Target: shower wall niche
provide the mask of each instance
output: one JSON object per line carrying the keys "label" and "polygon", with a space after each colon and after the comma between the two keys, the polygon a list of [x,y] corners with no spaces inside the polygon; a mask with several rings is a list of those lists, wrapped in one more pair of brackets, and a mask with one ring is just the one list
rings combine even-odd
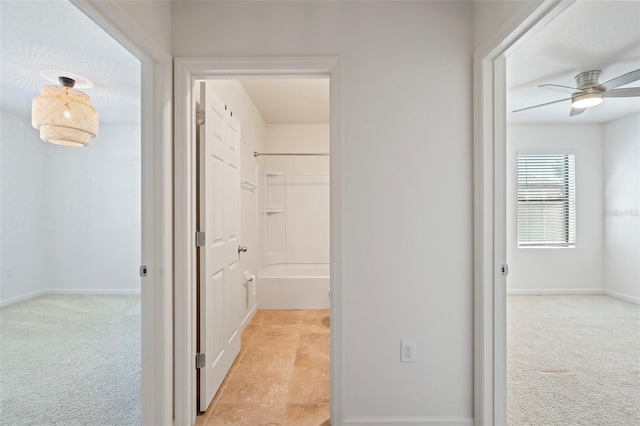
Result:
{"label": "shower wall niche", "polygon": [[262,193],[260,209],[262,224],[265,234],[263,251],[264,255],[264,265],[268,265],[282,263],[286,263],[286,175],[282,172],[261,170],[260,176],[262,185],[259,185]]}

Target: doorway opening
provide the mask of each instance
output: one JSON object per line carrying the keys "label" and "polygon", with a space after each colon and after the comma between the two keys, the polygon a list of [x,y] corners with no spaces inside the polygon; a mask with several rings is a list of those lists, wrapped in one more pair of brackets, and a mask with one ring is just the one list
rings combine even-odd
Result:
{"label": "doorway opening", "polygon": [[[479,424],[507,424],[507,273],[513,273],[513,268],[507,268],[507,156],[507,74],[506,69],[507,57],[519,46],[555,19],[575,2],[545,3],[530,9],[528,17],[502,33],[499,41],[479,54],[476,62],[477,112],[475,118],[476,143],[475,166],[475,260],[476,308],[475,331],[476,338],[475,363],[475,411]],[[549,374],[562,374],[562,372],[549,370]]]}
{"label": "doorway opening", "polygon": [[[173,340],[172,311],[172,277],[173,273],[172,244],[172,186],[170,180],[171,172],[172,122],[171,118],[172,58],[168,53],[149,43],[145,32],[120,8],[107,2],[91,2],[84,0],[75,0],[71,3],[93,22],[88,25],[97,25],[112,38],[140,61],[140,89],[138,93],[141,98],[140,142],[141,184],[141,256],[146,272],[140,285],[141,359],[141,388],[140,392],[141,418],[143,424],[168,424],[172,422],[173,412],[173,357],[171,346]],[[7,42],[33,60],[44,59],[47,55],[37,55],[23,46],[19,38],[5,36],[9,26],[3,25],[3,43]],[[78,39],[90,40],[84,47],[91,48],[93,39],[82,35],[66,45],[76,46]],[[31,73],[18,73],[12,81],[17,84]],[[23,97],[3,96],[3,100],[11,100],[14,107]],[[5,77],[5,53],[11,50],[3,48],[3,77]],[[138,277],[139,264],[132,273]],[[7,95],[10,91],[3,87],[2,94]],[[90,65],[83,57],[81,64]],[[60,60],[71,59],[67,57],[56,57]],[[57,12],[46,17],[58,16]]]}
{"label": "doorway opening", "polygon": [[[324,123],[325,145],[327,128],[329,140],[324,151],[299,149],[286,151],[284,145],[270,151],[264,145],[259,149],[244,149],[261,138],[249,136],[256,131],[256,127],[240,125],[239,147],[243,149],[241,158],[245,165],[250,165],[249,172],[238,177],[238,198],[243,197],[242,206],[253,206],[252,210],[242,209],[240,216],[248,215],[247,226],[238,229],[238,233],[247,233],[251,226],[256,232],[248,235],[255,249],[248,243],[232,244],[238,265],[227,264],[227,272],[239,278],[239,298],[246,311],[234,313],[239,330],[244,329],[243,339],[248,343],[246,350],[238,348],[241,357],[236,366],[251,360],[264,361],[266,357],[259,356],[261,327],[266,334],[281,333],[280,339],[292,352],[273,357],[274,366],[286,359],[290,360],[292,370],[298,353],[297,345],[304,327],[323,327],[327,337],[329,321],[331,325],[330,341],[330,384],[327,376],[325,382],[331,395],[331,416],[340,408],[340,398],[335,396],[336,388],[340,387],[339,378],[335,381],[340,365],[339,349],[335,344],[340,333],[340,225],[341,221],[340,178],[340,122],[337,60],[333,58],[285,58],[181,59],[176,60],[176,97],[184,100],[176,109],[176,132],[177,146],[185,148],[176,152],[176,167],[188,170],[183,176],[189,176],[186,182],[178,182],[176,194],[186,208],[181,212],[176,212],[176,222],[182,243],[186,243],[184,256],[179,255],[176,264],[176,275],[185,277],[187,287],[184,293],[176,292],[176,321],[185,323],[187,328],[176,327],[176,361],[184,360],[184,369],[176,370],[176,390],[184,386],[185,398],[181,399],[177,391],[176,418],[192,423],[196,418],[197,407],[196,402],[197,375],[192,363],[186,361],[197,353],[196,330],[200,312],[196,316],[197,284],[196,251],[188,237],[197,231],[196,202],[196,172],[197,156],[195,135],[197,131],[195,105],[200,80],[216,86],[218,98],[232,101],[222,86],[232,81],[236,88],[242,88],[245,93],[245,105],[229,109],[229,103],[221,102],[222,115],[205,110],[205,123],[213,115],[247,120],[246,113],[240,111],[258,110],[247,94],[252,83],[260,85],[260,80],[324,80],[325,84],[330,81],[329,125]],[[276,292],[283,291],[287,283],[280,285],[283,275],[288,272],[291,278],[301,278],[300,270],[291,275],[292,267],[286,272],[276,269],[275,264],[301,266],[305,256],[317,256],[317,260],[305,260],[306,279],[331,277],[331,294],[329,299],[327,284],[318,283],[316,289],[324,286],[324,304],[329,300],[330,320],[321,312],[315,312],[315,316],[291,306],[277,306],[269,303],[283,301],[292,294],[280,297],[262,291],[261,282]],[[330,201],[330,237],[324,234],[325,243],[329,245],[329,262],[326,256],[326,244],[320,254],[313,251],[323,243],[310,244],[298,235],[295,226],[304,227],[304,221],[295,221],[305,216],[315,201],[306,202],[306,196],[324,194],[326,201],[327,190]],[[281,133],[277,140],[299,141],[298,135],[290,124],[289,128],[273,127],[270,133],[289,132],[287,139]],[[306,168],[309,172],[314,164],[319,167],[328,165],[331,179],[321,173],[298,173]],[[330,159],[326,156],[313,158],[304,156],[261,156],[267,153],[294,154],[331,154]],[[319,224],[327,225],[323,207],[316,208],[311,214]],[[289,231],[294,233],[287,242],[287,221],[266,217],[288,215],[291,206]],[[314,261],[332,265],[321,272],[311,270]],[[269,308],[269,312],[258,311],[260,302]],[[285,415],[286,402],[275,408],[284,410],[279,415]],[[317,401],[317,405],[328,404],[328,398]],[[218,103],[205,97],[205,105]],[[323,340],[318,336],[308,336],[310,340]],[[274,170],[270,167],[289,167],[290,169]],[[287,193],[293,203],[289,206],[286,201]],[[310,365],[318,360],[306,357]],[[286,177],[288,173],[291,177],[288,188]],[[312,191],[297,191],[306,186]],[[227,170],[234,169],[232,159],[230,165]],[[290,285],[289,292],[298,290]],[[204,392],[200,392],[201,406]],[[284,233],[275,231],[284,227]],[[290,248],[288,261],[286,247]],[[308,287],[314,289],[312,281]],[[281,395],[288,391],[288,385]],[[274,203],[267,205],[269,199]],[[201,92],[199,102],[203,100]]]}
{"label": "doorway opening", "polygon": [[[2,192],[0,321],[0,361],[3,365],[0,388],[3,422],[14,424],[142,423],[141,369],[142,311],[140,268],[143,242],[142,187],[142,62],[73,4],[67,1],[51,3],[2,2],[2,132],[0,141],[2,153]],[[31,126],[31,103],[45,85],[58,85],[46,78],[74,77],[100,115],[97,136],[85,147],[58,146],[39,139],[38,131]],[[84,88],[78,76],[88,79],[93,86]],[[77,43],[83,39],[91,43]]]}
{"label": "doorway opening", "polygon": [[290,78],[262,79],[196,81],[196,106],[200,119],[195,133],[197,146],[197,225],[204,241],[197,254],[198,284],[196,290],[196,343],[198,354],[204,361],[196,377],[198,411],[206,418],[271,420],[275,423],[310,417],[321,422],[329,420],[329,252],[329,177],[330,169],[329,78]]}
{"label": "doorway opening", "polygon": [[[624,329],[640,311],[640,234],[631,225],[633,211],[640,205],[637,192],[623,182],[639,182],[640,101],[633,96],[640,79],[639,27],[640,5],[620,3],[605,6],[596,2],[577,1],[506,56],[507,97],[506,148],[506,253],[510,272],[507,278],[507,424],[594,423],[628,424],[640,415],[640,405],[632,395],[640,395],[640,382],[631,383],[626,380],[640,358],[640,346],[631,329]],[[602,104],[580,109],[570,97],[582,87],[603,84],[611,97],[605,94]],[[628,205],[627,217],[621,205]]]}

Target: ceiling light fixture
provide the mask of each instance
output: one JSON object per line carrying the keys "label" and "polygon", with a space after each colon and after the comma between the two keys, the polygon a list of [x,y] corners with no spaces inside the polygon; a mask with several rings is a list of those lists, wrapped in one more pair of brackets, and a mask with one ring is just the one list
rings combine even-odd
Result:
{"label": "ceiling light fixture", "polygon": [[43,87],[41,95],[34,98],[32,104],[32,126],[40,131],[40,138],[45,141],[63,146],[86,146],[90,144],[92,138],[98,135],[98,111],[91,105],[90,97],[83,92],[74,88],[75,79],[67,77],[59,77],[60,86],[48,85]]}
{"label": "ceiling light fixture", "polygon": [[594,106],[600,104],[603,100],[603,93],[600,91],[587,90],[586,92],[580,92],[572,96],[572,108],[582,109]]}

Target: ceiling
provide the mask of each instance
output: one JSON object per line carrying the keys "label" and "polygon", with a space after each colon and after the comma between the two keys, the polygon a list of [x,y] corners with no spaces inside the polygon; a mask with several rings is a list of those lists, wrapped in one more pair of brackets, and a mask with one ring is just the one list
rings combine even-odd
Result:
{"label": "ceiling", "polygon": [[319,79],[271,79],[248,79],[239,80],[267,124],[328,124],[330,115],[329,96],[329,78]]}
{"label": "ceiling", "polygon": [[40,76],[40,72],[47,69],[62,70],[87,78],[94,83],[94,88],[81,89],[91,97],[92,103],[99,113],[101,123],[140,123],[140,62],[68,1],[14,1],[0,0],[0,89],[2,109],[20,115],[30,117],[32,98],[40,94],[41,86],[52,83]]}
{"label": "ceiling", "polygon": [[[85,90],[100,113],[100,123],[138,123],[140,119],[140,62],[68,1],[13,1],[1,0],[0,5],[0,94],[3,109],[29,117],[31,100],[38,95],[42,86],[51,83],[40,76],[40,71],[47,69],[64,70],[90,79],[96,86]],[[614,1],[598,2],[582,0],[575,3],[511,54],[507,59],[508,109],[512,110],[565,98],[565,94],[537,88],[541,84],[550,83],[576,87],[574,76],[580,72],[593,69],[603,70],[599,80],[603,82],[622,74],[640,68],[640,1]],[[268,124],[329,124],[329,79],[245,79],[241,83]],[[640,98],[610,98],[577,117],[569,118],[570,101],[508,115],[509,122],[536,122],[601,123],[640,111]],[[625,87],[640,86],[640,81]]]}
{"label": "ceiling", "polygon": [[[582,71],[601,70],[600,83],[605,82],[620,75],[640,68],[640,1],[595,1],[579,0],[520,46],[507,58],[508,120],[512,122],[603,123],[640,111],[640,98],[609,98],[599,105],[588,109],[579,116],[569,118],[570,101],[511,114],[512,110],[566,98],[571,95],[536,87],[548,83],[576,87],[574,76]],[[639,80],[623,87],[640,87]]]}

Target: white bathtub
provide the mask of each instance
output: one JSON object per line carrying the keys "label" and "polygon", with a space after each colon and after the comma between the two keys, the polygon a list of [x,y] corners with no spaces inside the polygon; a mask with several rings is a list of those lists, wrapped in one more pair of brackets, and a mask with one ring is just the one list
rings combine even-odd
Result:
{"label": "white bathtub", "polygon": [[278,264],[265,267],[258,275],[257,284],[257,297],[258,309],[329,309],[330,268],[328,264]]}

